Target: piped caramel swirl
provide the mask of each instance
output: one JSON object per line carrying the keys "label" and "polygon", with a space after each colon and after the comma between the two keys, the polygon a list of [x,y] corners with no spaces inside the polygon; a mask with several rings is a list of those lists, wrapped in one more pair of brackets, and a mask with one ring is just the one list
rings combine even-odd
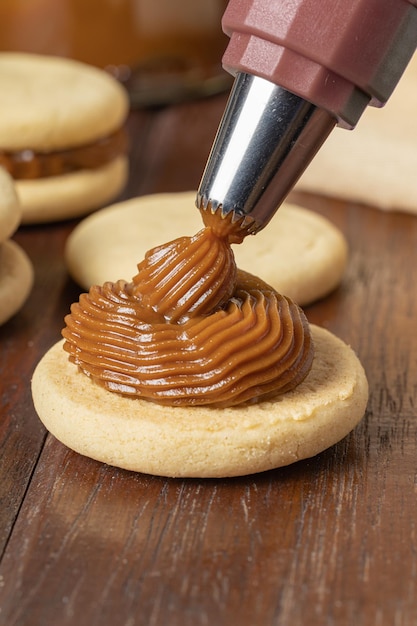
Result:
{"label": "piped caramel swirl", "polygon": [[223,223],[219,226],[215,221],[192,237],[183,237],[149,251],[138,267],[138,272],[131,282],[120,281],[93,287],[72,306],[62,333],[66,340],[64,346],[71,360],[88,376],[111,391],[171,405],[207,405],[222,407],[267,399],[292,389],[304,379],[312,365],[313,347],[307,320],[298,306],[256,277],[237,269],[230,243],[237,240],[238,226]]}

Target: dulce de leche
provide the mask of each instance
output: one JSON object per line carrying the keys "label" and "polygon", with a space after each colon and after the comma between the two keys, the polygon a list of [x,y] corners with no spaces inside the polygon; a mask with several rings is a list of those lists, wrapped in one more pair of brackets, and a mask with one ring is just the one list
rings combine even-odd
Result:
{"label": "dulce de leche", "polygon": [[62,175],[84,169],[94,169],[105,165],[120,156],[127,154],[128,150],[128,143],[127,134],[125,128],[121,128],[108,135],[103,137],[90,144],[55,151],[39,152],[29,149],[20,150],[15,152],[0,150],[0,166],[7,170],[12,177],[17,180],[44,178],[50,176]]}
{"label": "dulce de leche", "polygon": [[110,391],[169,405],[207,405],[218,408],[269,399],[294,388],[305,378],[312,366],[313,346],[308,323],[302,310],[293,302],[253,275],[237,269],[231,244],[241,242],[247,233],[243,226],[219,215],[207,213],[203,217],[206,226],[193,237],[182,237],[150,250],[138,267],[138,272],[131,281],[106,282],[103,286],[94,286],[72,306],[62,333],[65,339],[64,348],[69,354],[69,359],[85,374]]}

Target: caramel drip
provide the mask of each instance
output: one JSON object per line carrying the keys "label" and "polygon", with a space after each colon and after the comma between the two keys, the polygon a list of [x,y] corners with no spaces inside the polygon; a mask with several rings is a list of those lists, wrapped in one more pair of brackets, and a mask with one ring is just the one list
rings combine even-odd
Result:
{"label": "caramel drip", "polygon": [[233,295],[237,269],[232,251],[226,240],[217,237],[211,229],[204,229],[192,238],[184,237],[154,249],[147,253],[143,262],[138,265],[139,273],[133,278],[132,293],[141,297],[142,306],[155,312],[162,318],[172,323],[183,322],[188,318],[209,313],[223,306]]}
{"label": "caramel drip", "polygon": [[103,166],[119,156],[127,153],[128,143],[125,129],[120,129],[110,135],[90,144],[60,151],[40,152],[28,149],[17,152],[0,151],[0,165],[4,167],[15,180],[35,179],[64,174],[82,169],[93,169]]}
{"label": "caramel drip", "polygon": [[257,278],[236,268],[226,229],[220,236],[207,226],[193,237],[184,237],[151,250],[138,266],[138,273],[131,282],[121,281],[92,287],[88,294],[82,294],[78,303],[72,305],[63,333],[66,340],[64,346],[71,360],[88,376],[111,391],[172,405],[206,405],[222,407],[263,400],[292,389],[304,379],[311,367],[313,350],[308,323],[300,308]]}

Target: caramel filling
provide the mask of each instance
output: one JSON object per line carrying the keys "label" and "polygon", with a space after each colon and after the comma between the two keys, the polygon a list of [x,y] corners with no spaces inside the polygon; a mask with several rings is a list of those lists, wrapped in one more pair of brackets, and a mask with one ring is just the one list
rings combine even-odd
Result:
{"label": "caramel filling", "polygon": [[305,378],[312,364],[313,348],[308,322],[298,306],[256,277],[237,269],[230,243],[242,240],[245,233],[226,219],[212,217],[205,220],[206,226],[193,237],[183,237],[148,251],[131,282],[120,281],[93,287],[72,306],[62,333],[65,339],[64,348],[80,370],[110,391],[171,405],[205,405],[223,407],[268,399],[292,389]]}
{"label": "caramel filling", "polygon": [[15,180],[24,179],[34,179],[65,174],[82,169],[94,169],[105,165],[117,157],[127,153],[128,147],[127,135],[125,129],[119,129],[110,135],[102,138],[90,144],[65,150],[46,152],[38,152],[28,149],[16,152],[0,151],[0,165],[4,167]]}

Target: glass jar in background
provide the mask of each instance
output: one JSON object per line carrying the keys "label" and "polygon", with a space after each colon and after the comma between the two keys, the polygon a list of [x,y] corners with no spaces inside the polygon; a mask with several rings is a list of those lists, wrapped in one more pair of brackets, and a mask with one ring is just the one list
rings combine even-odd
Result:
{"label": "glass jar in background", "polygon": [[133,106],[160,105],[192,97],[199,97],[223,91],[231,85],[231,77],[221,68],[221,59],[228,40],[221,30],[221,18],[228,0],[30,0],[0,0],[0,50],[19,51],[68,57],[106,69],[127,86]]}

